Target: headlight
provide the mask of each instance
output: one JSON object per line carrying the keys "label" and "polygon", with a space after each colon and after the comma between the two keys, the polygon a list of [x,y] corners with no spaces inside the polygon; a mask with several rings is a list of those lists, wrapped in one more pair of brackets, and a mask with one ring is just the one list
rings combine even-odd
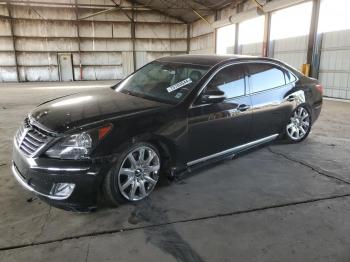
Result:
{"label": "headlight", "polygon": [[91,130],[76,134],[73,134],[63,138],[46,151],[46,155],[51,158],[70,159],[76,160],[89,158],[89,155],[94,147],[111,131],[112,125],[108,125],[103,127]]}

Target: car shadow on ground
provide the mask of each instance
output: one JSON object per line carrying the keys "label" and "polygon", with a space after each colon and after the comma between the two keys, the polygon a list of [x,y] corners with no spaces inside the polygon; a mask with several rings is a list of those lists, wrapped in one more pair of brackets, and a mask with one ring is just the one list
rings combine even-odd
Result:
{"label": "car shadow on ground", "polygon": [[[281,140],[277,140],[272,142],[257,146],[243,151],[235,155],[230,155],[223,158],[210,161],[206,162],[203,164],[191,169],[189,169],[177,175],[176,177],[172,178],[164,176],[160,178],[155,191],[171,186],[175,184],[185,184],[188,179],[202,174],[205,171],[210,171],[227,162],[233,161],[238,158],[243,157],[252,153],[257,152],[260,150],[266,149],[270,146],[277,145],[288,145],[288,142]],[[102,194],[102,191],[100,190],[98,201],[98,208],[93,210],[93,212],[111,209],[120,207],[113,206],[105,200]],[[125,203],[120,205],[132,205],[137,209],[142,206],[144,202],[148,202],[150,197],[148,197],[141,202],[133,203]]]}

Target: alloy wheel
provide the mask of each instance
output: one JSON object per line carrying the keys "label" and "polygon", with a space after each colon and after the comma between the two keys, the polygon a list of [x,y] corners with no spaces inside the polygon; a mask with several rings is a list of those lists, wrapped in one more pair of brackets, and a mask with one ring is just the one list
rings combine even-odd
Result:
{"label": "alloy wheel", "polygon": [[124,159],[120,168],[118,175],[118,186],[121,193],[127,200],[132,201],[138,201],[143,199],[149,195],[153,190],[159,178],[160,162],[160,158],[155,150],[150,147],[146,146],[140,146],[128,153]]}
{"label": "alloy wheel", "polygon": [[292,141],[297,141],[302,139],[308,134],[310,127],[311,123],[310,122],[310,116],[307,110],[303,107],[299,107],[294,113],[292,117],[291,116],[290,121],[286,128],[287,133],[290,139],[294,140]]}

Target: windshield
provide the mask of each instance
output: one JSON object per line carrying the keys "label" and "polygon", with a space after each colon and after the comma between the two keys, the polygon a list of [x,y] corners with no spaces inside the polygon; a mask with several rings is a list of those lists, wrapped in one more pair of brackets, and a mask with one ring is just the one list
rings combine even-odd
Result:
{"label": "windshield", "polygon": [[209,66],[204,66],[188,64],[183,64],[155,61],[145,66],[130,76],[118,85],[116,90],[120,92],[148,99],[171,104],[176,104],[182,101],[191,91],[196,85],[205,73],[209,70]]}

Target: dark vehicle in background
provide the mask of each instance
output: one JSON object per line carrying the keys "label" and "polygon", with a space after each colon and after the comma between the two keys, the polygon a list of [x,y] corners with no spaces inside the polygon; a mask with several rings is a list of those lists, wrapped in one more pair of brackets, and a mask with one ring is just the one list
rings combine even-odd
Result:
{"label": "dark vehicle in background", "polygon": [[191,168],[220,159],[233,156],[244,150],[281,138],[293,143],[302,141],[309,135],[312,125],[317,119],[320,113],[322,104],[322,87],[317,80],[306,77],[286,64],[272,59],[252,57],[184,55],[159,59],[146,65],[113,87],[70,95],[40,104],[30,113],[15,136],[12,171],[19,183],[45,200],[55,206],[71,210],[88,210],[96,207],[98,193],[101,189],[106,198],[115,205],[129,201],[140,201],[152,192],[161,176],[175,176]]}

